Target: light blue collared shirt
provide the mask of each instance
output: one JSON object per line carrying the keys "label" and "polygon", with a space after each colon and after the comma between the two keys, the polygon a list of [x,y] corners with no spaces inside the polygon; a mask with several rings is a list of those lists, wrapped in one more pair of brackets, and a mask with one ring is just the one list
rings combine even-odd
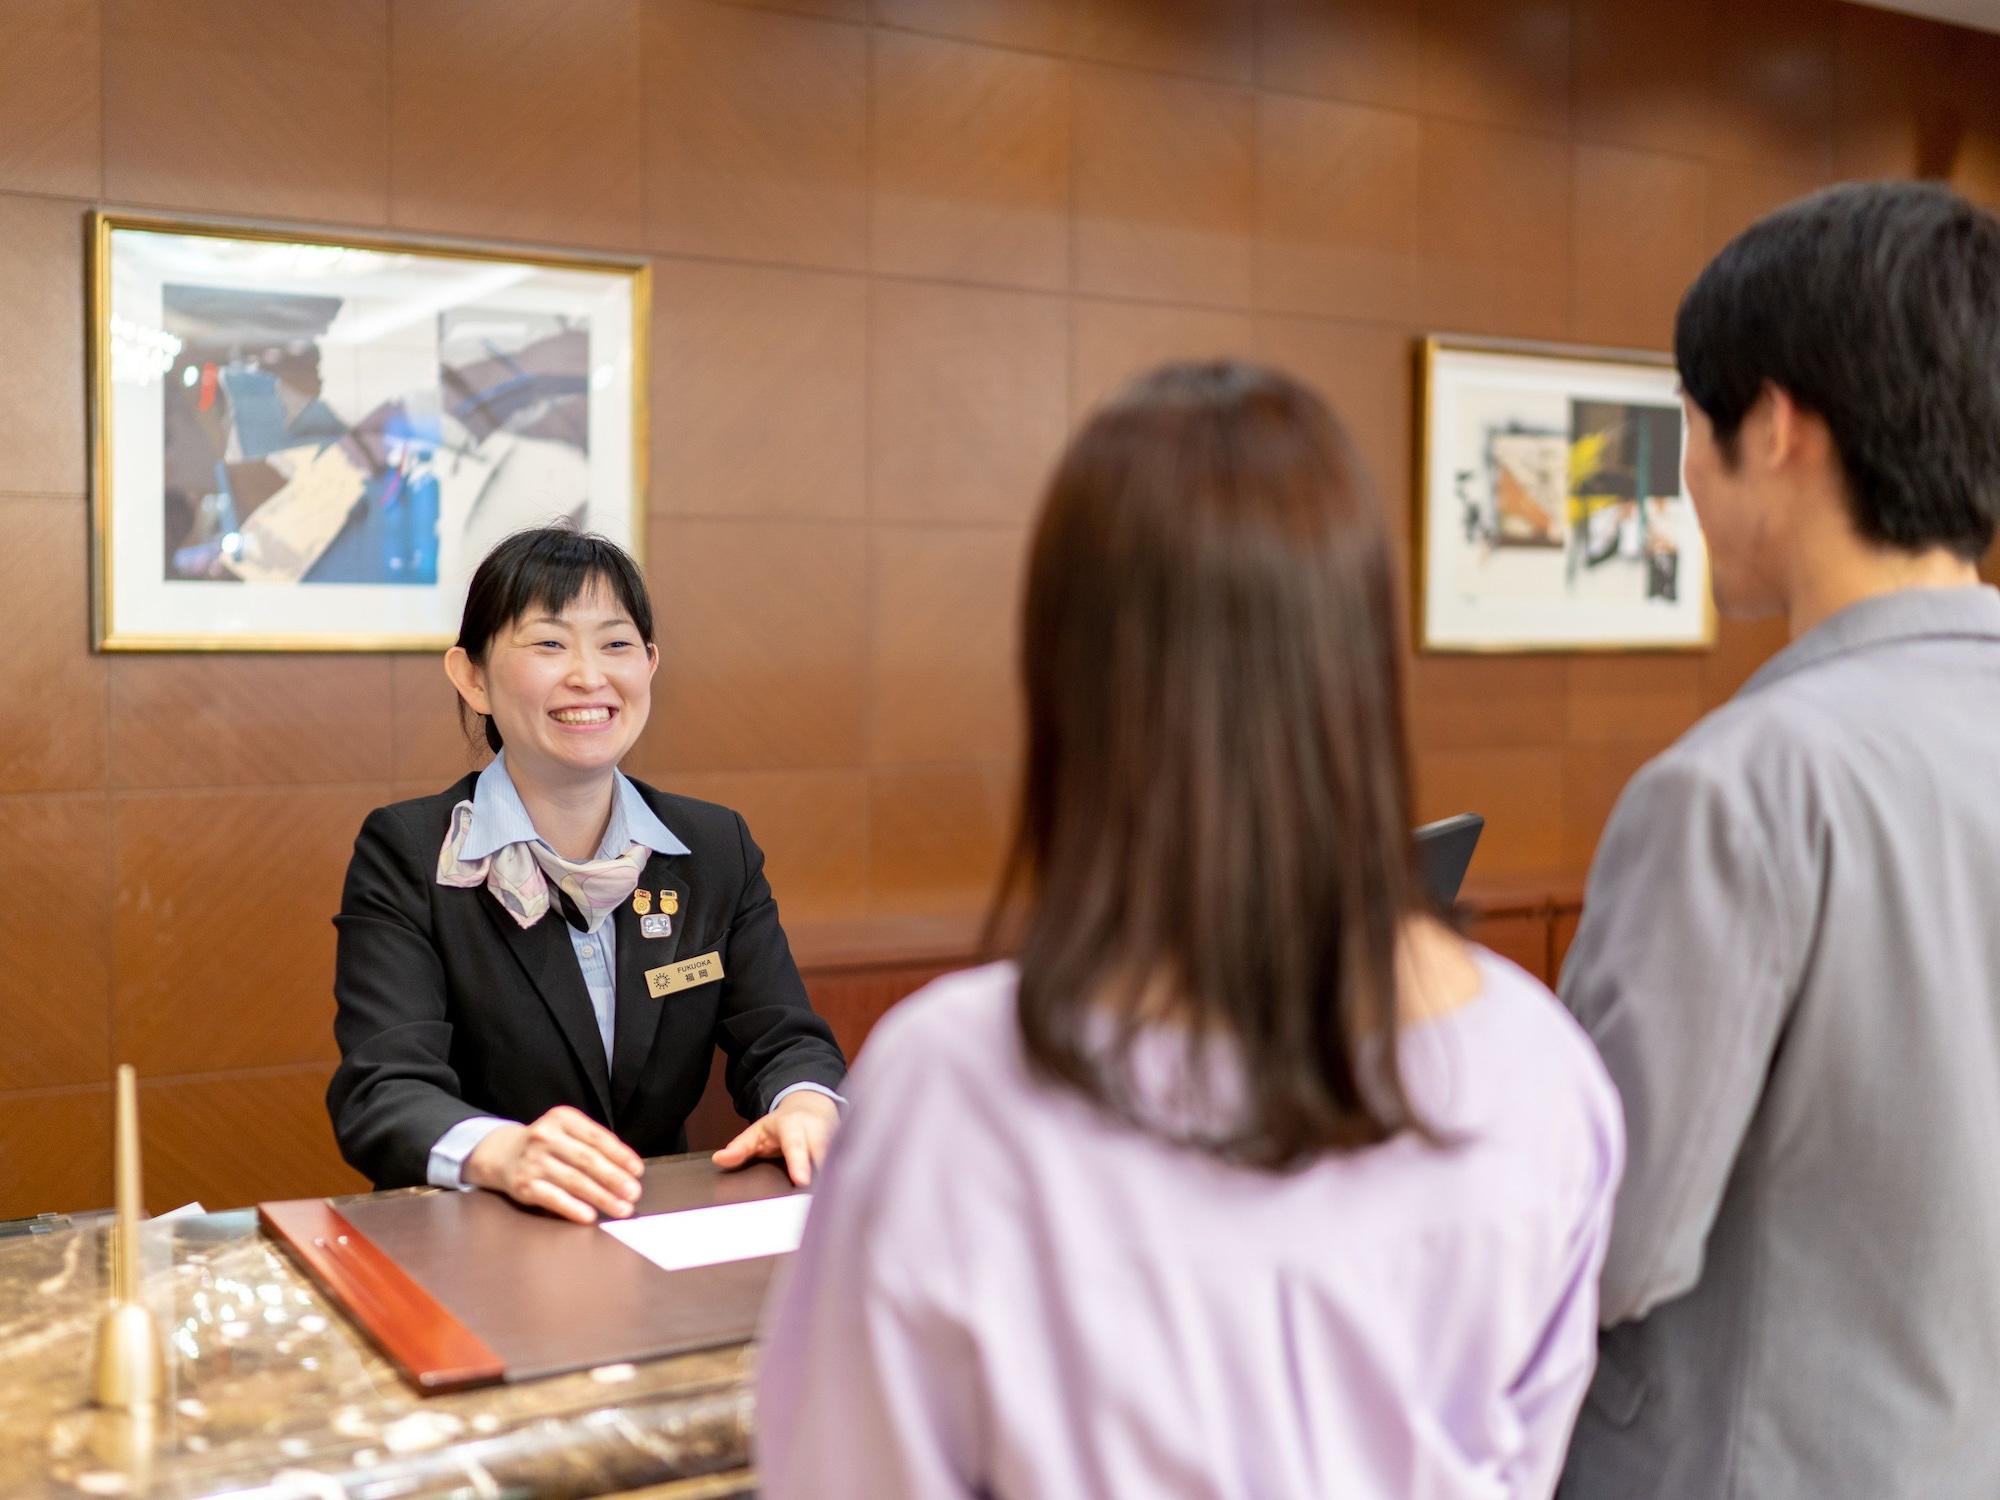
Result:
{"label": "light blue collared shirt", "polygon": [[[538,833],[505,764],[504,750],[480,773],[475,786],[472,818],[460,855],[467,860],[484,858],[513,843],[538,843],[554,852]],[[689,855],[690,849],[664,825],[630,780],[619,771],[616,776],[611,814],[594,858],[615,858],[635,842],[664,855]],[[606,919],[594,933],[580,932],[564,921],[590,1000],[608,1065],[614,1054],[616,1002],[615,923]],[[436,1187],[463,1188],[462,1164],[479,1142],[507,1120],[482,1115],[462,1121],[445,1132],[432,1147],[427,1163],[427,1180]],[[840,1102],[840,1096],[816,1083],[798,1083],[783,1090],[771,1100],[771,1109],[786,1096],[802,1089],[822,1093]]]}

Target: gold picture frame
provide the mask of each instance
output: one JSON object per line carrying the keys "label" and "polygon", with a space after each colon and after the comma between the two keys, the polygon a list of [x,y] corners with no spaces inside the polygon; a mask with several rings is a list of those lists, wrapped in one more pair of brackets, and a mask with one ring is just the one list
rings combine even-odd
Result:
{"label": "gold picture frame", "polygon": [[1437,654],[1701,651],[1713,645],[1718,625],[1709,589],[1706,546],[1679,473],[1684,431],[1673,363],[1664,354],[1581,345],[1433,334],[1416,344],[1417,455],[1414,467],[1414,634],[1420,650]]}
{"label": "gold picture frame", "polygon": [[466,582],[484,551],[510,530],[563,518],[617,540],[644,560],[651,274],[645,259],[100,210],[89,219],[89,356],[94,643],[99,651],[438,651],[454,640]]}

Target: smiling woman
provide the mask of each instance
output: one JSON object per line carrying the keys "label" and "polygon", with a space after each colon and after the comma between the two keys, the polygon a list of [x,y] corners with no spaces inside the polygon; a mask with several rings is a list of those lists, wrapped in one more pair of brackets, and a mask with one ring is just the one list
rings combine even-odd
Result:
{"label": "smiling woman", "polygon": [[[720,1166],[781,1154],[795,1181],[807,1182],[835,1127],[844,1060],[827,1027],[809,1008],[756,847],[736,812],[643,786],[617,769],[646,724],[658,651],[644,579],[630,557],[609,540],[558,527],[519,532],[493,549],[471,581],[459,636],[443,663],[465,714],[478,715],[493,763],[438,795],[377,809],[359,833],[339,916],[335,981],[340,1059],[327,1099],[343,1155],[380,1186],[487,1187],[581,1223],[631,1212],[644,1157],[685,1149],[685,1120],[701,1096],[715,1046],[727,1053],[727,1087],[750,1126],[715,1158]],[[697,958],[714,978],[693,987],[675,982],[676,965]]]}

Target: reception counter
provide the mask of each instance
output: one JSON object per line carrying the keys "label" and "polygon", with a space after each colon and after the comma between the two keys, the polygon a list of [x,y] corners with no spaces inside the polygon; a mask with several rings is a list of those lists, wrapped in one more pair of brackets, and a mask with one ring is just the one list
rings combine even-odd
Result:
{"label": "reception counter", "polygon": [[262,1500],[355,1500],[643,1495],[652,1500],[713,1500],[754,1494],[747,1468],[751,1418],[747,1345],[635,1365],[616,1365],[533,1383],[419,1397],[283,1252],[259,1231],[254,1209],[158,1221],[145,1228],[146,1293],[169,1347],[169,1399],[150,1422],[96,1411],[88,1402],[90,1354],[106,1280],[106,1218],[80,1219],[46,1234],[0,1239],[0,1494],[12,1500],[55,1496],[252,1497]]}

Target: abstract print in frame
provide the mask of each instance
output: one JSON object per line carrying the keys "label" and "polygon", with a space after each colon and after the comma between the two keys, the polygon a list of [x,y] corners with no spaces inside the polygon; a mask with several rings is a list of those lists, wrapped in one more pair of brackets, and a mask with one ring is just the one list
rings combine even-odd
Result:
{"label": "abstract print in frame", "polygon": [[1715,632],[1705,546],[1682,480],[1683,419],[1672,362],[1660,356],[1506,342],[1432,339],[1421,348],[1422,457],[1418,482],[1419,641],[1425,651],[1464,652],[1700,649],[1713,643]]}
{"label": "abstract print in frame", "polygon": [[642,543],[647,273],[643,263],[562,257],[100,214],[94,217],[92,321],[96,644],[108,650],[429,650],[451,644],[471,570],[499,538],[521,527],[565,520],[639,551]]}

